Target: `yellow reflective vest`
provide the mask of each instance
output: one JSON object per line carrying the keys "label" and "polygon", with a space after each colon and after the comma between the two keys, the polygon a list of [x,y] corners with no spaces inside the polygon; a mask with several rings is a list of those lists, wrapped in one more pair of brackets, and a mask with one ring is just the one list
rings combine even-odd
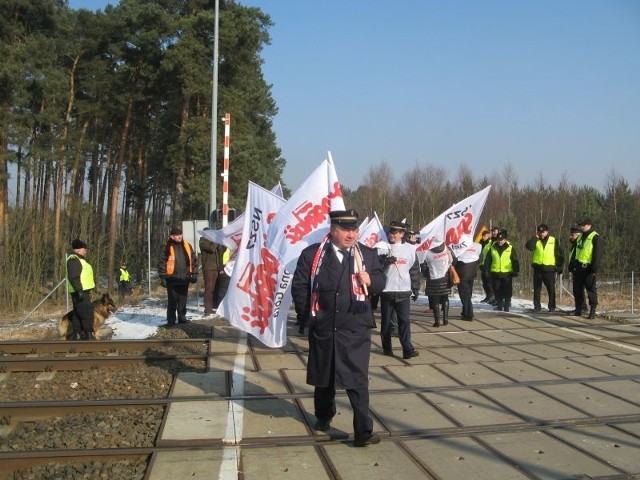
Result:
{"label": "yellow reflective vest", "polygon": [[[67,257],[67,262],[74,257],[78,259],[82,265],[82,269],[80,277],[80,281],[82,286],[82,290],[90,290],[95,288],[95,283],[93,271],[92,267],[85,259],[78,256],[79,255],[71,254]],[[71,293],[76,292],[72,284],[68,279],[68,270],[67,273],[67,280],[68,292]]]}
{"label": "yellow reflective vest", "polygon": [[535,265],[541,265],[554,266],[556,265],[555,250],[555,237],[549,236],[547,239],[546,245],[543,246],[542,242],[539,238],[536,242],[535,249],[533,253],[533,258],[532,263]]}
{"label": "yellow reflective vest", "polygon": [[491,248],[491,252],[492,258],[490,272],[495,273],[508,273],[513,271],[513,267],[511,258],[512,246],[510,243],[507,248],[501,253],[496,250],[495,248]]}

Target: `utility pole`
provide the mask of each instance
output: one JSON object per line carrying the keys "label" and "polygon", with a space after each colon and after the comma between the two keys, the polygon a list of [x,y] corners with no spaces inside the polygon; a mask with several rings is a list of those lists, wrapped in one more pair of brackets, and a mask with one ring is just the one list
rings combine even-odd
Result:
{"label": "utility pole", "polygon": [[211,113],[211,153],[210,176],[210,190],[209,217],[210,227],[215,228],[215,225],[211,225],[211,217],[212,213],[217,211],[216,197],[217,165],[216,167],[217,156],[216,147],[217,149],[218,95],[218,70],[219,48],[219,0],[215,0],[214,15],[214,33],[213,56],[212,102]]}

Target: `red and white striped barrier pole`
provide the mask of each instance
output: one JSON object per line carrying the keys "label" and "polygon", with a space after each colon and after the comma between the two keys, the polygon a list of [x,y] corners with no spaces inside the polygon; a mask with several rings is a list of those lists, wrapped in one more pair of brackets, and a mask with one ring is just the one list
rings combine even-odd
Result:
{"label": "red and white striped barrier pole", "polygon": [[222,178],[223,176],[222,203],[222,227],[225,227],[228,223],[228,216],[229,210],[228,199],[229,161],[230,135],[230,114],[226,113],[223,119],[225,127],[224,128],[224,146],[223,169]]}

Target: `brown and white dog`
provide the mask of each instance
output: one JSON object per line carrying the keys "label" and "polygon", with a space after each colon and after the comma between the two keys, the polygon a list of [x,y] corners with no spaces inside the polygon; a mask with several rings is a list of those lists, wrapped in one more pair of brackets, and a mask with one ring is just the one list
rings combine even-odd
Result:
{"label": "brown and white dog", "polygon": [[[106,339],[106,335],[101,334],[100,331],[106,320],[111,314],[117,310],[117,307],[113,300],[108,293],[104,293],[101,297],[93,301],[94,312],[93,321],[93,334],[97,340]],[[59,337],[61,340],[68,339],[72,333],[72,318],[75,314],[73,310],[63,316],[58,326]]]}

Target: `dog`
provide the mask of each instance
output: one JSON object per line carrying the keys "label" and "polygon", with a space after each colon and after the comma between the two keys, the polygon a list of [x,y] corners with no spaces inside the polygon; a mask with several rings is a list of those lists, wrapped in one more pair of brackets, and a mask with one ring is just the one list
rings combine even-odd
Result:
{"label": "dog", "polygon": [[[92,302],[94,311],[93,320],[93,337],[98,340],[105,339],[106,335],[101,334],[100,331],[108,317],[117,310],[117,307],[113,300],[108,293],[104,293],[101,297]],[[75,312],[72,310],[63,316],[58,326],[59,337],[61,340],[68,339],[72,336],[72,322]]]}

